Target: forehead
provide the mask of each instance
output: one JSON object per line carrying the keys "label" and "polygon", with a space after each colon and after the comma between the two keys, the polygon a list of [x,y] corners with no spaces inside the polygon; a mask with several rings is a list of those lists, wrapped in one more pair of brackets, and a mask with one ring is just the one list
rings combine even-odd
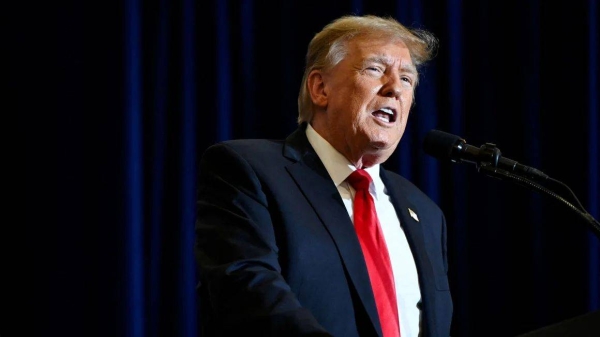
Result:
{"label": "forehead", "polygon": [[412,65],[412,61],[409,49],[403,41],[397,38],[385,38],[370,36],[360,36],[348,41],[347,48],[348,53],[347,58],[351,59],[355,62],[363,62],[367,60],[377,60],[381,62],[392,63],[396,63],[400,62],[404,65]]}

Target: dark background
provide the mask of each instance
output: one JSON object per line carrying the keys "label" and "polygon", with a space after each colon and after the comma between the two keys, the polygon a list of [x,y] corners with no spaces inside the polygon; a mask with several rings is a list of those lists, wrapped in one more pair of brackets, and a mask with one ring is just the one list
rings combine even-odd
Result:
{"label": "dark background", "polygon": [[[424,154],[421,144],[427,132],[433,128],[459,135],[473,146],[493,142],[506,157],[536,168],[567,185],[596,220],[600,217],[598,1],[335,1],[253,1],[129,0],[121,2],[76,2],[23,9],[29,14],[17,31],[15,50],[28,50],[25,66],[8,70],[16,75],[13,85],[27,94],[15,96],[23,107],[43,103],[35,118],[22,110],[28,133],[34,136],[27,160],[30,176],[29,186],[27,242],[36,254],[23,266],[29,274],[22,313],[36,322],[19,327],[22,335],[103,336],[197,336],[196,317],[200,309],[195,302],[195,267],[193,257],[194,198],[197,162],[204,148],[218,141],[233,138],[283,138],[296,128],[297,100],[307,43],[320,28],[338,16],[349,13],[391,15],[410,27],[427,28],[440,38],[439,54],[424,68],[408,128],[395,155],[384,165],[414,181],[442,207],[447,217],[449,233],[450,280],[455,306],[452,336],[513,336],[600,309],[600,239],[577,214],[552,196],[479,173],[474,165],[443,162]],[[551,185],[558,194],[574,202],[567,190]]]}

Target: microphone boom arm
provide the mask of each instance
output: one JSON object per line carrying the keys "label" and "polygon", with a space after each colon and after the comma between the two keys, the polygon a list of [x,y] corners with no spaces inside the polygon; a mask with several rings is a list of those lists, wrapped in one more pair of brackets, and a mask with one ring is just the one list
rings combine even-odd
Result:
{"label": "microphone boom arm", "polygon": [[[490,163],[478,163],[477,168],[478,172],[482,172],[492,177],[500,179],[507,179],[532,190],[541,192],[554,198],[564,204],[570,209],[583,218],[592,230],[592,231],[600,240],[600,223],[590,214],[585,210],[581,204],[577,207],[561,196],[549,189],[534,181],[520,175],[514,174],[502,169],[497,168]],[[548,178],[549,179],[560,184],[569,190],[574,199],[579,203],[577,198],[569,187],[561,182],[554,179]]]}
{"label": "microphone boom arm", "polygon": [[[573,192],[567,185],[550,177],[538,169],[521,164],[516,161],[503,157],[495,144],[487,143],[479,147],[468,145],[465,139],[449,133],[433,129],[426,136],[423,143],[424,152],[436,158],[446,160],[456,163],[468,162],[476,165],[477,171],[502,180],[506,179],[528,188],[551,196],[567,206],[585,220],[590,226],[595,235],[600,239],[600,223],[590,214],[585,209]],[[552,182],[557,183],[568,191],[578,207],[564,198],[538,182]]]}

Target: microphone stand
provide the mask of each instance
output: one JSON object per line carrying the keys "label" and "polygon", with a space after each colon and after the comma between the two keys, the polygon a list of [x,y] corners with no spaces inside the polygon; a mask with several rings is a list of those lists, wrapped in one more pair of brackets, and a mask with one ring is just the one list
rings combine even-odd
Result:
{"label": "microphone stand", "polygon": [[592,231],[600,240],[600,223],[590,214],[589,214],[581,204],[571,189],[565,184],[549,177],[546,179],[559,184],[569,191],[572,197],[578,205],[578,207],[553,191],[538,183],[532,180],[527,178],[496,167],[489,162],[477,163],[478,172],[482,172],[490,176],[500,179],[507,179],[535,191],[542,192],[558,200],[585,220],[592,230]]}

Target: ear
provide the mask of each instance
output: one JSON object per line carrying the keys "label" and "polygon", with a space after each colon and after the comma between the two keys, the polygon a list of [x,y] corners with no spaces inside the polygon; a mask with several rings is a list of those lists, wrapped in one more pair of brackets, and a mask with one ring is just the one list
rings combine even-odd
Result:
{"label": "ear", "polygon": [[325,88],[324,78],[321,70],[312,70],[308,76],[307,82],[308,90],[312,100],[313,104],[324,109],[327,105],[327,94]]}

